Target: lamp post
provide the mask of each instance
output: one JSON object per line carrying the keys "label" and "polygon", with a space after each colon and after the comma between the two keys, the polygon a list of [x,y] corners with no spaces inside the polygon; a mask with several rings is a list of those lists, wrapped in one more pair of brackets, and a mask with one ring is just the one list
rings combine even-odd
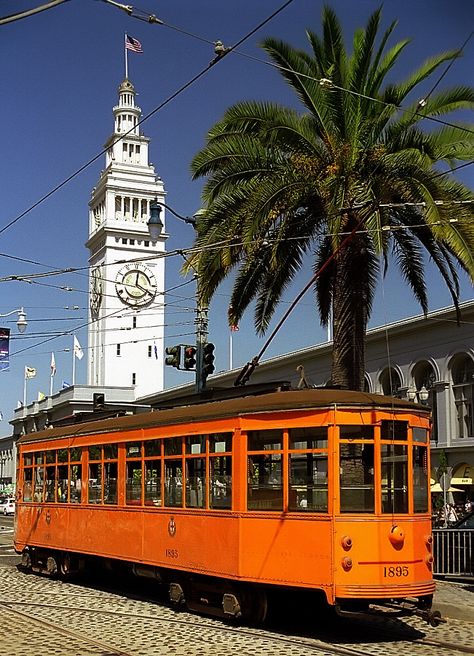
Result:
{"label": "lamp post", "polygon": [[414,402],[418,400],[421,404],[426,405],[428,401],[430,394],[429,390],[423,385],[419,390],[411,386],[407,391],[407,396],[408,400]]}
{"label": "lamp post", "polygon": [[18,319],[16,323],[18,331],[21,333],[24,333],[27,327],[27,323],[26,314],[23,307],[19,307],[21,308],[16,309],[4,314],[0,314],[0,318],[8,317],[18,312]]}
{"label": "lamp post", "polygon": [[[206,383],[206,376],[204,373],[204,358],[205,348],[208,341],[208,308],[201,305],[199,290],[199,280],[197,277],[197,294],[196,317],[195,321],[196,329],[196,343],[195,388],[197,393],[201,393],[205,389]],[[169,210],[175,217],[187,224],[192,225],[196,231],[197,225],[196,218],[183,216],[164,203],[155,199],[150,205],[150,218],[147,224],[150,236],[153,241],[157,241],[163,230],[164,226],[161,216],[162,208]]]}

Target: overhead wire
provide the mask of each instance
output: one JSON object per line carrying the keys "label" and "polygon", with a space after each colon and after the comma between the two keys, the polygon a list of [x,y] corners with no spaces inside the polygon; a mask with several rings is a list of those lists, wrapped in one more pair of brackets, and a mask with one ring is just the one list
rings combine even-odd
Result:
{"label": "overhead wire", "polygon": [[228,48],[205,67],[170,95],[156,107],[142,118],[131,128],[94,156],[38,200],[0,229],[0,235],[58,191],[98,159],[106,153],[109,148],[122,140],[155,114],[166,106],[178,96],[190,87],[211,70],[212,66],[220,62],[234,49],[246,41],[257,31],[296,0],[287,0],[281,6],[238,41],[235,45]]}

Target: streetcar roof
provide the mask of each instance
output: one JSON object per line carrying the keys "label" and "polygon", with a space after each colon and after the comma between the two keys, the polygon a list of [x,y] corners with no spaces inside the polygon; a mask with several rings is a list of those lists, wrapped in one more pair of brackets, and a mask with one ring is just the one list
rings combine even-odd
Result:
{"label": "streetcar roof", "polygon": [[425,414],[429,413],[429,409],[403,399],[364,392],[326,388],[278,391],[259,395],[244,395],[230,399],[192,404],[144,413],[104,419],[46,429],[41,431],[28,433],[19,438],[18,443],[26,443],[40,441],[48,441],[65,437],[75,437],[103,433],[108,433],[161,426],[243,416],[258,413],[298,411],[334,407],[357,407],[364,406],[371,409],[404,410]]}

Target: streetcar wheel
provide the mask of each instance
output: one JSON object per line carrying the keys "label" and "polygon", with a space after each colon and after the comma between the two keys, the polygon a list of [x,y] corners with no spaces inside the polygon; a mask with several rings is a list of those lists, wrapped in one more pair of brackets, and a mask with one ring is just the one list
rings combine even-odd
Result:
{"label": "streetcar wheel", "polygon": [[265,589],[255,588],[249,586],[244,589],[241,596],[242,600],[241,606],[243,619],[248,623],[254,625],[260,625],[266,620],[268,612],[268,598]]}
{"label": "streetcar wheel", "polygon": [[21,568],[26,571],[31,571],[32,566],[32,562],[30,552],[26,550],[25,549],[22,553],[21,562]]}
{"label": "streetcar wheel", "polygon": [[50,556],[47,558],[46,565],[46,572],[50,577],[54,577],[57,575],[58,571],[58,564],[56,559],[54,556]]}
{"label": "streetcar wheel", "polygon": [[434,610],[430,615],[429,623],[432,627],[436,628],[441,622],[441,615],[440,611]]}
{"label": "streetcar wheel", "polygon": [[71,565],[70,556],[66,554],[62,556],[61,557],[59,563],[59,573],[61,577],[61,578],[66,579],[70,577],[71,571]]}

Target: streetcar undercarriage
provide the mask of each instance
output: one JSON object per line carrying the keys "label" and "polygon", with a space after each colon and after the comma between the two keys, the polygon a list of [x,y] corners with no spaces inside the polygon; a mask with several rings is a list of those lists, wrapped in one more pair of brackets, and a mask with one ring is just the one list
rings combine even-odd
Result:
{"label": "streetcar undercarriage", "polygon": [[[267,617],[270,595],[275,592],[285,593],[290,591],[282,587],[260,585],[169,569],[138,563],[131,563],[123,561],[32,547],[27,547],[22,551],[21,570],[53,577],[68,578],[74,575],[88,572],[98,565],[105,571],[121,570],[139,578],[151,579],[167,589],[170,604],[176,609],[186,609],[193,612],[234,620],[238,620],[257,625],[263,623]],[[432,594],[424,597],[409,599],[338,599],[333,607],[327,604],[327,608],[332,608],[340,616],[351,616],[386,612],[388,608],[399,616],[417,615],[435,628],[444,621],[438,611],[432,611]],[[315,595],[313,599],[316,607],[325,596],[321,590],[314,590]],[[304,589],[291,589],[291,592],[309,592]]]}

